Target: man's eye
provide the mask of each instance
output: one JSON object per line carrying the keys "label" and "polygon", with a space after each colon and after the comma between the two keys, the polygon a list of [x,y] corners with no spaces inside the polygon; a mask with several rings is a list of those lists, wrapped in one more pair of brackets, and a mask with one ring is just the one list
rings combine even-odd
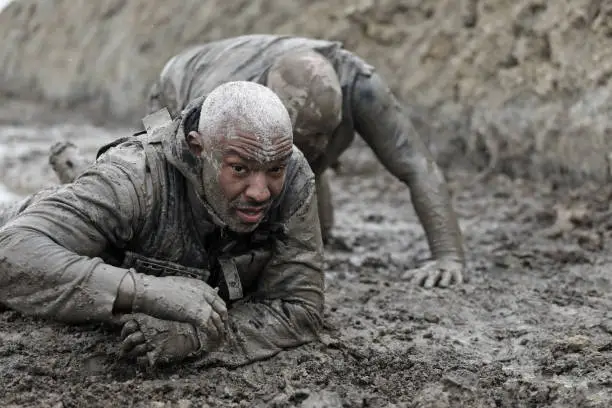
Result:
{"label": "man's eye", "polygon": [[277,166],[269,169],[268,172],[272,174],[277,174],[281,173],[284,169],[284,166]]}
{"label": "man's eye", "polygon": [[235,173],[240,174],[244,174],[246,171],[246,167],[245,167],[241,165],[231,165],[232,168]]}

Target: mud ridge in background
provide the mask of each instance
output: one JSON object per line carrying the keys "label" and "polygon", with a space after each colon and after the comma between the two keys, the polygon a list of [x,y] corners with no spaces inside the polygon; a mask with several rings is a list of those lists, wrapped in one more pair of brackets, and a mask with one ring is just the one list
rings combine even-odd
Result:
{"label": "mud ridge in background", "polygon": [[84,0],[17,0],[0,12],[0,35],[5,39],[0,46],[0,93],[11,98],[49,101],[60,107],[82,110],[101,125],[125,121],[134,126],[142,115],[146,90],[167,59],[188,45],[246,33],[274,33],[306,35],[343,41],[346,47],[377,66],[411,110],[423,113],[422,133],[441,151],[456,152],[457,140],[468,150],[470,160],[483,169],[493,155],[493,167],[509,174],[525,172],[538,178],[552,174],[569,180],[606,179],[609,172],[606,157],[611,147],[609,110],[612,102],[608,83],[612,68],[610,5],[600,0],[580,0],[549,2],[538,0],[425,0],[403,1],[397,0],[329,1],[265,0],[227,2],[186,0],[178,10],[172,3],[158,0],[102,0],[94,3]]}

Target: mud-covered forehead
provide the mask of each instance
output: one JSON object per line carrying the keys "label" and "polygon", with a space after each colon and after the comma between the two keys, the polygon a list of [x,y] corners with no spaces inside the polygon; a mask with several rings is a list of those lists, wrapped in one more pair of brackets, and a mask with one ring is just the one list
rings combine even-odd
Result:
{"label": "mud-covered forehead", "polygon": [[303,50],[287,54],[277,60],[270,69],[267,78],[267,86],[275,92],[286,106],[295,129],[308,129],[309,134],[320,132],[329,133],[339,125],[342,115],[342,90],[335,69],[327,59],[317,52],[310,50]]}
{"label": "mud-covered forehead", "polygon": [[217,139],[218,152],[222,155],[237,155],[244,160],[264,165],[286,161],[291,156],[293,143],[292,138],[283,133],[258,134],[253,132],[251,126],[247,125],[242,125],[238,123],[227,129],[224,136]]}
{"label": "mud-covered forehead", "polygon": [[203,137],[209,139],[214,150],[224,152],[230,148],[236,149],[254,160],[265,162],[275,160],[291,151],[293,136],[291,121],[288,112],[277,95],[266,87],[252,82],[238,81],[224,84],[212,91],[203,102],[200,116],[199,131]]}

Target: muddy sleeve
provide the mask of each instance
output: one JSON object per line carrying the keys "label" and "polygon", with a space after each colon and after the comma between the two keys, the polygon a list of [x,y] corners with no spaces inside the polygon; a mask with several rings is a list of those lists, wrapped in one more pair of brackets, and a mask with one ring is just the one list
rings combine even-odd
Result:
{"label": "muddy sleeve", "polygon": [[206,360],[226,366],[237,366],[271,357],[284,349],[300,345],[315,340],[320,327],[324,299],[323,290],[324,280],[322,266],[322,241],[316,203],[316,197],[313,184],[307,199],[287,223],[287,233],[276,241],[276,252],[261,276],[257,293],[248,299],[233,305],[229,312],[227,340],[221,349],[208,355]]}
{"label": "muddy sleeve", "polygon": [[389,88],[377,72],[370,76],[362,75],[357,77],[353,90],[352,101],[352,109],[355,120],[355,129],[372,149],[386,169],[409,187],[414,208],[427,236],[430,249],[434,258],[452,257],[464,261],[462,237],[456,217],[451,205],[448,189],[442,173],[425,144],[414,128],[410,120]]}
{"label": "muddy sleeve", "polygon": [[26,198],[20,201],[11,203],[0,203],[0,228],[18,215],[23,209],[30,197],[26,197]]}
{"label": "muddy sleeve", "polygon": [[29,195],[16,202],[0,203],[0,228],[19,215],[23,211],[34,203],[59,190],[62,187],[57,185],[42,189],[35,193]]}
{"label": "muddy sleeve", "polygon": [[0,302],[22,313],[68,322],[105,321],[111,319],[118,288],[126,270],[105,264],[99,256],[110,245],[121,247],[135,235],[139,227],[143,206],[143,182],[135,165],[138,161],[131,157],[125,159],[109,153],[103,156],[73,183],[65,185],[29,206],[0,230]]}

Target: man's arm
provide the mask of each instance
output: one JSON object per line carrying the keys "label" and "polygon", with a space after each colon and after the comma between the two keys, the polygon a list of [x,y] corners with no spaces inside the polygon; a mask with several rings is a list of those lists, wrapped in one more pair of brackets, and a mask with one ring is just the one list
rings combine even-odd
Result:
{"label": "man's arm", "polygon": [[[110,245],[122,246],[134,236],[142,218],[142,211],[144,192],[144,170],[141,174],[125,163],[144,162],[144,152],[125,148],[114,156],[108,155],[90,168],[75,182],[67,185],[33,203],[0,230],[0,302],[20,312],[64,321],[81,322],[96,320],[107,320],[111,318],[118,291],[127,270],[107,265],[98,256]],[[131,278],[123,284],[131,285]],[[126,160],[121,160],[121,154],[126,155]]]}
{"label": "man's arm", "polygon": [[10,221],[18,216],[21,212],[34,203],[58,190],[61,186],[53,186],[45,188],[27,196],[17,201],[12,202],[0,203],[0,228],[1,228]]}
{"label": "man's arm", "polygon": [[389,88],[375,71],[371,76],[359,75],[352,90],[353,114],[356,130],[368,144],[388,171],[402,181],[409,187],[413,204],[418,217],[424,228],[433,257],[437,260],[452,259],[464,263],[464,252],[461,232],[454,212],[451,206],[449,194],[443,175],[428,149],[412,125],[410,120]]}
{"label": "man's arm", "polygon": [[286,238],[276,240],[276,253],[267,265],[260,278],[257,293],[245,300],[237,303],[229,311],[229,320],[226,331],[226,341],[221,348],[207,355],[206,361],[229,366],[237,366],[271,357],[283,349],[298,346],[315,340],[320,327],[324,298],[324,282],[322,248],[322,242],[313,179],[304,187],[309,190],[306,198],[286,224]]}

